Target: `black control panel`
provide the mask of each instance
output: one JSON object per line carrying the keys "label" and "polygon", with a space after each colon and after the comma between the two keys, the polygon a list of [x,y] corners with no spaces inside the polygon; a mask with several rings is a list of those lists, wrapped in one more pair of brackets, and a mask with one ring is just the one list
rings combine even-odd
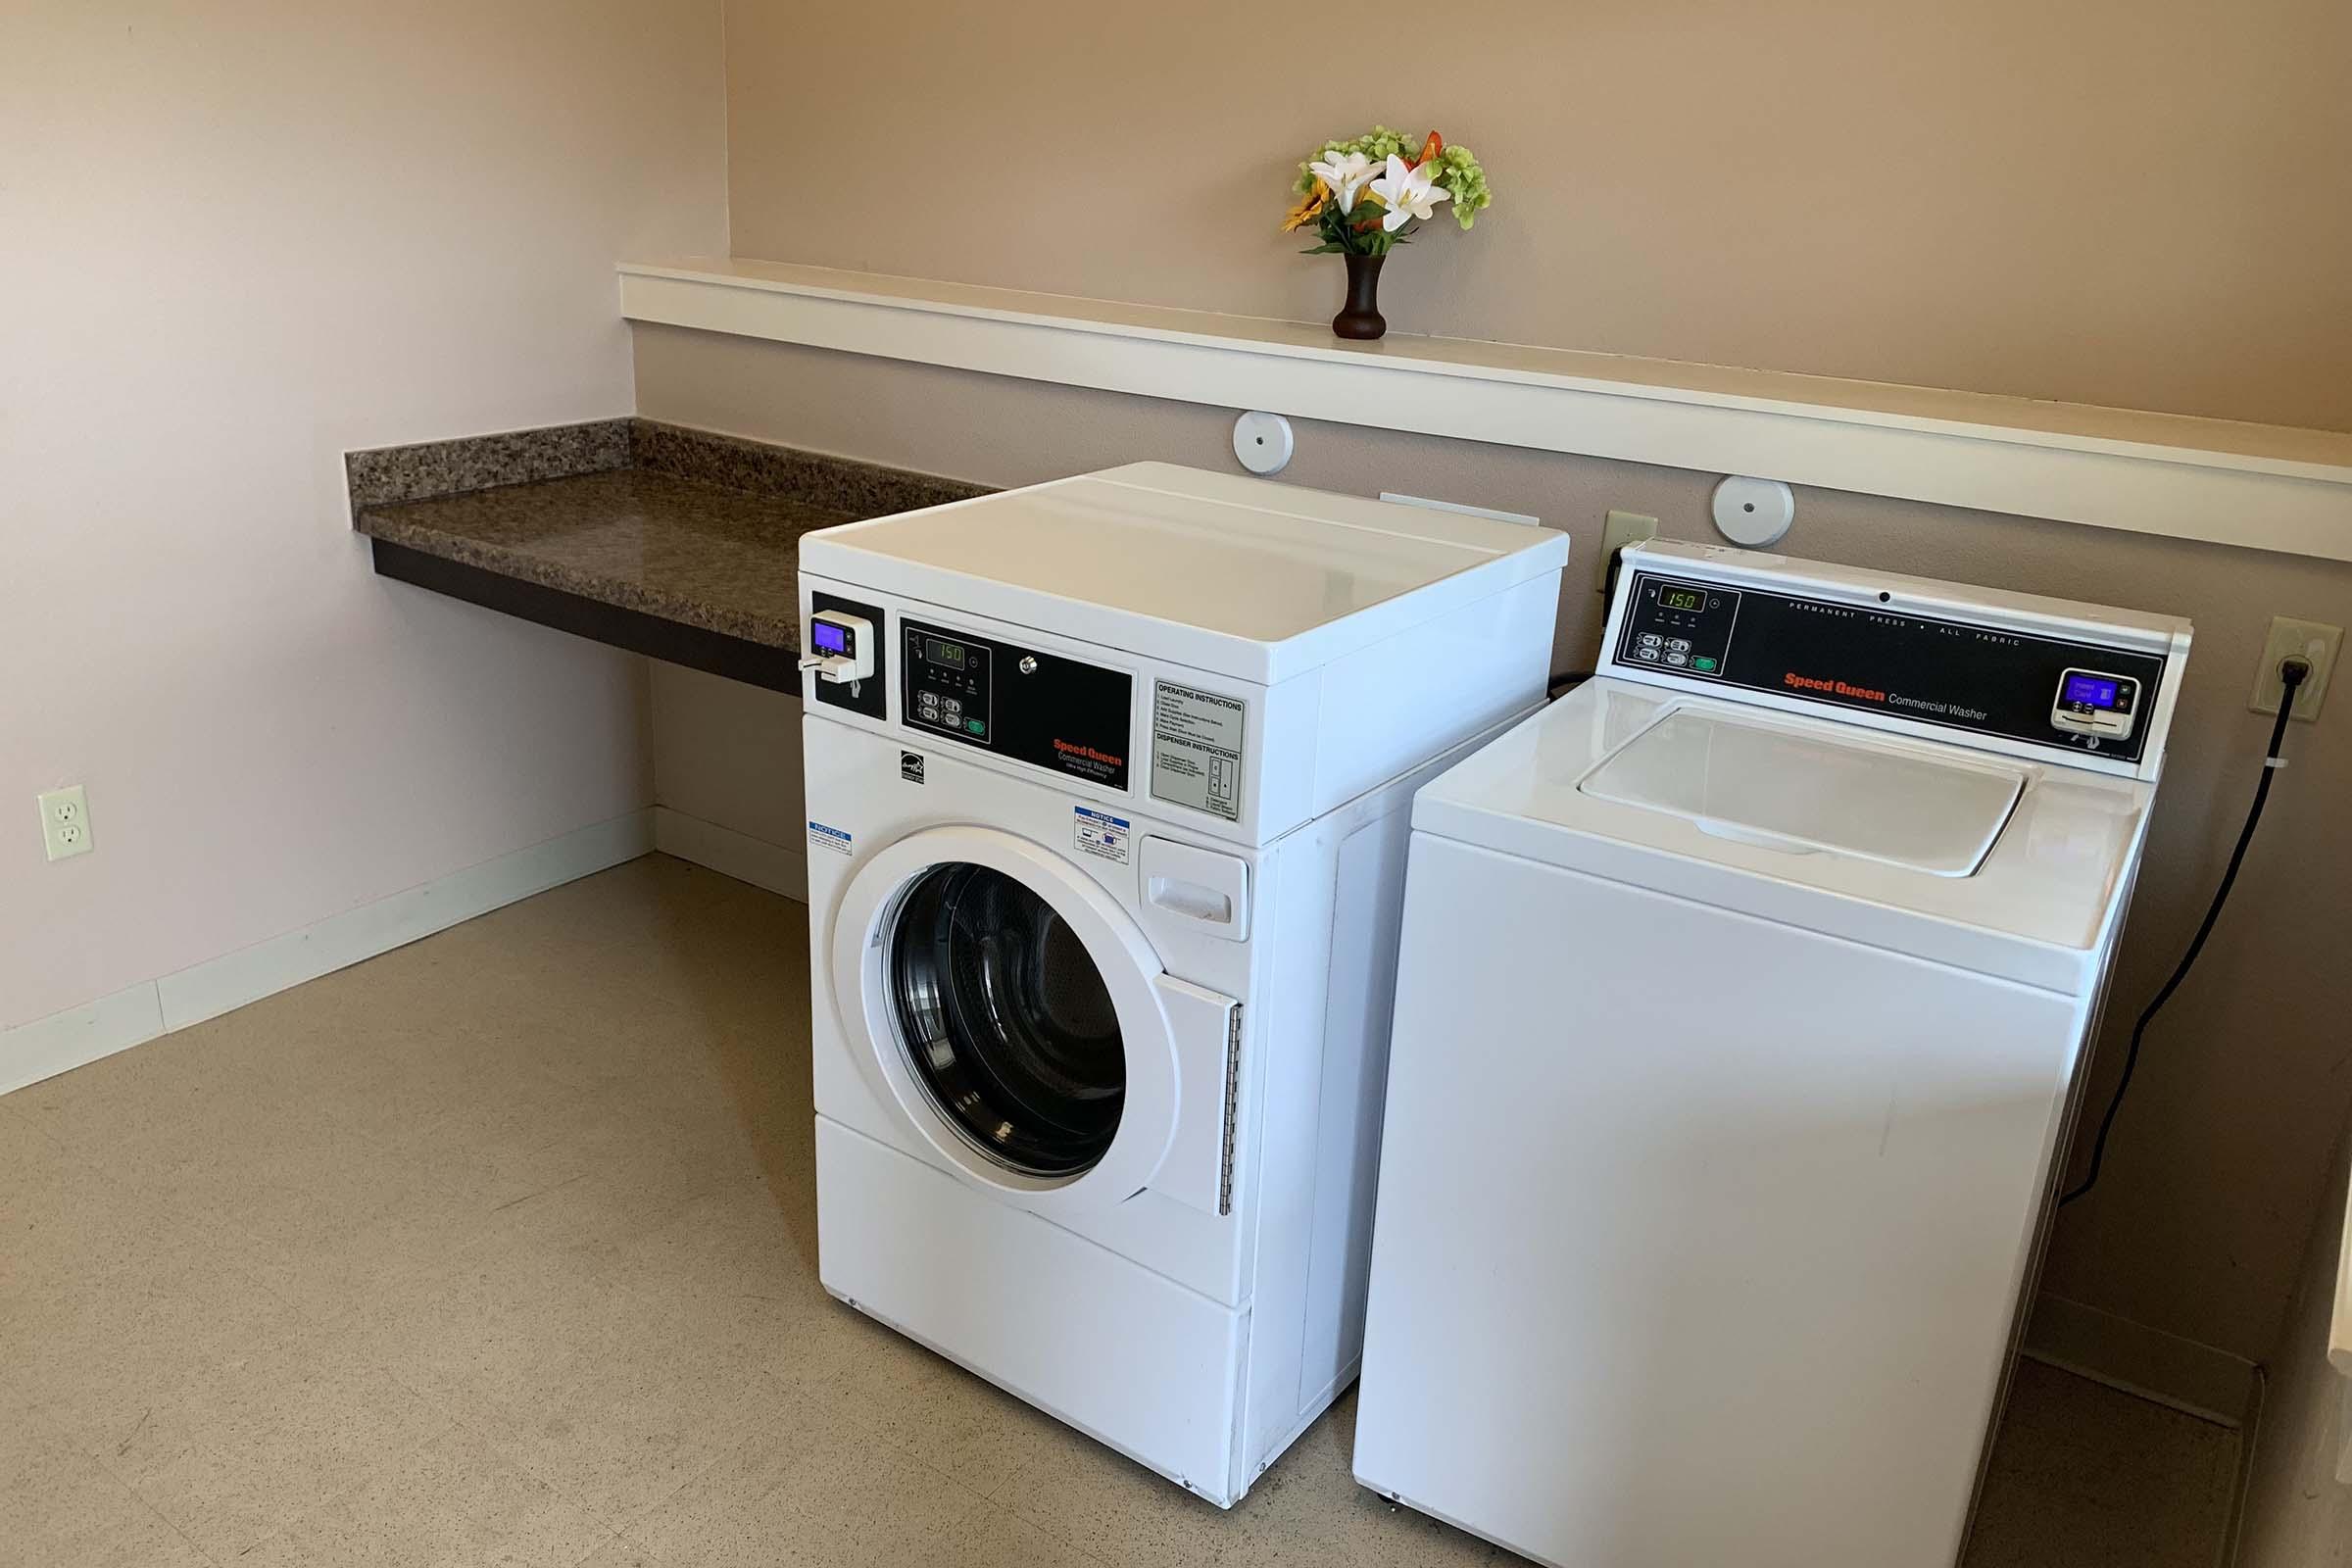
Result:
{"label": "black control panel", "polygon": [[2135,711],[2160,685],[2166,660],[2158,656],[1855,604],[1641,572],[1635,574],[1614,659],[1623,664],[1836,707],[1883,712],[1910,720],[2126,760],[2140,759],[2146,730]]}
{"label": "black control panel", "polygon": [[902,712],[903,721],[917,728],[943,731],[974,745],[993,745],[994,647],[983,642],[904,622],[906,688]]}
{"label": "black control panel", "polygon": [[1635,608],[1628,620],[1642,623],[1628,641],[1635,662],[1700,676],[1721,677],[1740,596],[1739,591],[1709,585],[1679,583],[1644,575],[1637,578]]}
{"label": "black control panel", "polygon": [[1032,649],[907,620],[901,621],[902,725],[922,734],[980,748],[1113,789],[1127,787],[1132,683],[1129,674]]}

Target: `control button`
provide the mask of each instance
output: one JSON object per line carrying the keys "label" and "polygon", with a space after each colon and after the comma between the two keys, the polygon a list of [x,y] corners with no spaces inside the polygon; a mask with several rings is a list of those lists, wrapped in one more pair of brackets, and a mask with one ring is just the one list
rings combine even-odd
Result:
{"label": "control button", "polygon": [[951,697],[944,703],[944,713],[951,721],[956,718],[961,714],[962,705],[960,701]]}
{"label": "control button", "polygon": [[1688,654],[1681,652],[1670,652],[1666,655],[1665,662],[1670,665],[1681,666],[1686,665],[1690,662]]}
{"label": "control button", "polygon": [[986,724],[982,719],[972,718],[964,721],[964,728],[972,735],[978,736],[986,734]]}
{"label": "control button", "polygon": [[1695,672],[1712,673],[1718,668],[1718,661],[1710,656],[1699,656],[1691,660],[1690,666]]}
{"label": "control button", "polygon": [[1647,646],[1636,649],[1636,657],[1641,660],[1653,662],[1659,662],[1661,656],[1657,648]]}
{"label": "control button", "polygon": [[935,693],[924,692],[919,695],[918,704],[921,712],[928,717],[936,717],[939,710],[939,701]]}
{"label": "control button", "polygon": [[1661,636],[1656,633],[1642,633],[1638,639],[1640,647],[1646,649],[1657,649],[1661,644]]}
{"label": "control button", "polygon": [[1688,654],[1691,649],[1692,645],[1690,639],[1684,638],[1669,639],[1665,645],[1670,651]]}

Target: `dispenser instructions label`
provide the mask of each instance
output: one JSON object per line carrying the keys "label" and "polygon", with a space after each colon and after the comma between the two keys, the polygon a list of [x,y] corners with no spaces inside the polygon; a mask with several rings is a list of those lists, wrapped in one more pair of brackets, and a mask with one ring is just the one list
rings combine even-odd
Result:
{"label": "dispenser instructions label", "polygon": [[1073,846],[1081,853],[1123,864],[1130,862],[1132,855],[1132,837],[1129,819],[1085,807],[1076,807],[1074,810]]}
{"label": "dispenser instructions label", "polygon": [[1154,682],[1151,796],[1237,822],[1248,704],[1243,701],[1164,681]]}

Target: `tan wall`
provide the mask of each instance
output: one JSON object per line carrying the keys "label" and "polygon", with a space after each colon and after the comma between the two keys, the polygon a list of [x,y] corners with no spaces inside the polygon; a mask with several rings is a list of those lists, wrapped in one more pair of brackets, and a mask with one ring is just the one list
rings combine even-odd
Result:
{"label": "tan wall", "polygon": [[1380,118],[1415,133],[1433,122],[1485,160],[1498,202],[1472,234],[1435,230],[1392,261],[1383,296],[1394,328],[2352,430],[2352,6],[2338,0],[1767,0],[1720,5],[1488,0],[1108,5],[1077,0],[827,5],[739,0],[727,7],[734,254],[1300,319],[1338,307],[1339,268],[1275,231],[1302,149]]}
{"label": "tan wall", "polygon": [[[2319,1180],[2352,1095],[2341,1065],[2352,1009],[2352,970],[2336,953],[2345,889],[2352,886],[2352,819],[2340,808],[2352,774],[2352,708],[2340,694],[2325,723],[2294,730],[2294,754],[2226,922],[2155,1037],[2099,1193],[2064,1218],[2046,1284],[2061,1295],[2254,1358],[2269,1352],[2294,1276]],[[2352,622],[2352,565],[1809,490],[1785,549],[1801,556],[2187,614],[2198,632],[2146,872],[2121,970],[2117,1012],[2128,1018],[2162,978],[2209,896],[2251,791],[2267,724],[2244,705],[2271,612]],[[1150,457],[1231,470],[1229,411],[1002,379],[667,328],[637,329],[639,408],[645,415],[1004,486]],[[1575,538],[1556,661],[1561,668],[1591,667],[1603,608],[1590,578],[1604,512],[1613,506],[1659,515],[1669,536],[1712,538],[1704,508],[1712,475],[1302,422],[1289,481],[1367,495],[1388,489],[1536,514]],[[2110,1026],[2096,1084],[2101,1093],[2119,1062],[2121,1022]]]}
{"label": "tan wall", "polygon": [[[615,256],[726,244],[718,0],[424,0],[389,7],[228,0],[198,6],[113,0],[105,4],[8,5],[0,24],[0,1028],[69,1008],[646,804],[643,661],[374,577],[344,504],[345,449],[624,414],[632,404],[628,334],[614,314]],[[95,854],[46,864],[30,798],[69,781],[87,785]]]}
{"label": "tan wall", "polygon": [[2352,1561],[2352,1485],[2337,1480],[2337,1468],[2352,1438],[2352,1405],[2344,1379],[2327,1361],[2328,1341],[2345,1234],[2347,1182],[2352,1182],[2352,1141],[2346,1141],[2329,1171],[2310,1240],[2287,1327],[2272,1364],[2261,1419],[2255,1435],[2236,1568],[2338,1568]]}

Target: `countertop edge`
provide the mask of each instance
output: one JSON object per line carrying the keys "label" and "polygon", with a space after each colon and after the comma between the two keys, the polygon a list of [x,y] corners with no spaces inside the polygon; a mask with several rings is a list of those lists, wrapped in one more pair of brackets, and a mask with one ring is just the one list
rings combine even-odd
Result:
{"label": "countertop edge", "polygon": [[[989,486],[627,415],[609,419],[346,453],[352,527],[366,537],[577,599],[791,655],[799,653],[799,618],[739,608],[562,561],[545,553],[433,525],[434,505],[462,499],[496,507],[499,491],[515,490],[517,504],[546,509],[551,487],[631,470],[757,503],[766,501],[831,515],[820,526],[935,506],[989,493]],[[798,541],[811,528],[778,519],[778,569],[797,569]],[[582,496],[582,520],[592,526],[603,502]]]}

